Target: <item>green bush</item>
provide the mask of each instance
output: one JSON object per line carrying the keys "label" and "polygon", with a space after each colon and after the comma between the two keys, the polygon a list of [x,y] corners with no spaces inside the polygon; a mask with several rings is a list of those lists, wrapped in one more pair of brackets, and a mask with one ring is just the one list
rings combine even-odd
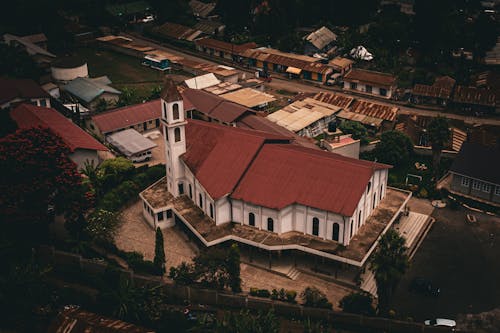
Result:
{"label": "green bush", "polygon": [[266,289],[250,288],[250,295],[258,297],[267,298],[269,298],[271,295],[271,293]]}
{"label": "green bush", "polygon": [[287,290],[286,293],[286,301],[290,303],[296,303],[296,300],[297,292],[293,290]]}
{"label": "green bush", "polygon": [[344,297],[339,303],[340,308],[342,308],[344,312],[353,313],[363,315],[371,316],[375,314],[375,311],[373,307],[373,300],[372,296],[368,293],[364,292],[358,292],[356,293],[352,293]]}
{"label": "green bush", "polygon": [[315,287],[306,287],[300,295],[303,301],[303,305],[309,307],[322,308],[331,309],[333,304],[329,302],[325,294]]}
{"label": "green bush", "polygon": [[279,299],[279,295],[277,290],[276,289],[272,289],[270,298],[273,300],[277,300]]}
{"label": "green bush", "polygon": [[193,265],[183,262],[179,265],[179,266],[170,268],[169,276],[175,283],[183,285],[190,285],[194,283],[196,279],[196,273]]}

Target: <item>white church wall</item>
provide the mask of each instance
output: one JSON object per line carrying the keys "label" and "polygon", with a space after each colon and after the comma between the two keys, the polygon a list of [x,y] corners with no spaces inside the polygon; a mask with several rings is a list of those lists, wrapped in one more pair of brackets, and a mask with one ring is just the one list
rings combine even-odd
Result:
{"label": "white church wall", "polygon": [[288,206],[280,211],[279,215],[280,223],[280,228],[281,233],[290,232],[288,231],[293,231],[293,224],[294,210],[294,206]]}
{"label": "white church wall", "polygon": [[229,201],[228,197],[224,197],[222,198],[217,200],[215,204],[216,223],[217,225],[225,223],[231,222],[231,204]]}

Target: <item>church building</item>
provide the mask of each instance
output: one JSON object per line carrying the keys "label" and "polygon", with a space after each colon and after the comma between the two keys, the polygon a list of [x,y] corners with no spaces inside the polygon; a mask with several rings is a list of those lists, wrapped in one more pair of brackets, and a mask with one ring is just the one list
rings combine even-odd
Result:
{"label": "church building", "polygon": [[[139,194],[143,202],[143,215],[152,227],[168,228],[181,221],[208,246],[230,240],[234,240],[266,250],[281,249],[298,249],[314,254],[319,251],[330,252],[330,258],[335,259],[341,256],[339,251],[350,244],[388,193],[387,182],[389,165],[350,158],[329,152],[302,147],[293,143],[293,138],[265,132],[238,128],[184,118],[183,100],[173,81],[168,81],[161,95],[163,133],[165,142],[166,177]],[[374,237],[379,235],[386,225],[367,228],[367,230],[378,230]],[[332,251],[324,250],[330,246],[339,250]]]}

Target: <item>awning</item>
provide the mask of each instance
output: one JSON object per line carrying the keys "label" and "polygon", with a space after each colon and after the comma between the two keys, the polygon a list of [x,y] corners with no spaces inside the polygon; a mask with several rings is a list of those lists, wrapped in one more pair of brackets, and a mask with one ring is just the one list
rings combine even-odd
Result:
{"label": "awning", "polygon": [[302,71],[301,69],[293,67],[288,67],[286,71],[288,73],[299,75]]}

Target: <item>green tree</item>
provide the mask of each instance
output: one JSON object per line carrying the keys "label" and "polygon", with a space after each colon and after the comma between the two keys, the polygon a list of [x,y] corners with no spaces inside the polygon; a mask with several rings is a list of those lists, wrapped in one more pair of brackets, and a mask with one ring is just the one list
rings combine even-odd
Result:
{"label": "green tree", "polygon": [[86,233],[90,239],[98,242],[109,243],[114,243],[114,239],[117,232],[120,221],[116,213],[100,209],[98,209],[89,216],[87,225],[85,229]]}
{"label": "green tree", "polygon": [[119,99],[116,105],[117,107],[121,107],[140,103],[141,101],[140,97],[136,90],[132,88],[123,88],[120,95]]}
{"label": "green tree", "polygon": [[377,286],[378,300],[379,311],[384,314],[387,312],[390,299],[393,291],[403,275],[406,271],[409,265],[407,250],[405,243],[405,239],[398,234],[395,230],[389,229],[380,239],[377,249],[371,258],[369,267],[374,274]]}
{"label": "green tree", "polygon": [[348,134],[352,134],[352,138],[356,140],[361,140],[361,144],[367,144],[368,142],[368,132],[365,126],[364,126],[358,122],[343,120],[339,126],[339,128],[343,133]]}
{"label": "green tree", "polygon": [[309,286],[304,289],[300,295],[303,301],[304,306],[320,308],[324,308],[331,309],[333,304],[329,302],[324,293],[315,287],[311,287]]}
{"label": "green tree", "polygon": [[102,112],[107,110],[109,105],[108,106],[108,102],[105,99],[101,98],[100,98],[97,103],[96,106],[96,111],[98,112]]}
{"label": "green tree", "polygon": [[33,60],[24,49],[20,47],[10,46],[0,42],[0,74],[15,78],[29,78],[37,81],[42,73]]}
{"label": "green tree", "polygon": [[227,261],[227,268],[229,275],[229,286],[233,292],[241,292],[240,264],[240,254],[239,249],[236,243],[233,243],[229,250]]}
{"label": "green tree", "polygon": [[409,137],[402,133],[397,131],[390,131],[382,134],[380,142],[376,146],[373,153],[379,162],[386,163],[398,168],[407,166],[413,153],[413,146]]}
{"label": "green tree", "polygon": [[448,122],[446,118],[442,117],[436,117],[427,125],[427,130],[431,144],[433,155],[433,165],[434,173],[436,177],[439,175],[439,168],[441,157],[442,151],[446,144],[450,138],[450,132]]}
{"label": "green tree", "polygon": [[154,265],[158,268],[161,273],[165,273],[165,267],[166,259],[165,261],[164,242],[163,235],[161,230],[158,226],[156,230],[155,248]]}
{"label": "green tree", "polygon": [[247,310],[242,310],[238,313],[234,313],[230,311],[225,312],[223,320],[217,321],[217,327],[216,331],[222,333],[231,333],[235,332],[242,333],[278,333],[280,330],[280,324],[278,319],[272,310],[264,313],[260,311],[257,315],[253,315]]}
{"label": "green tree", "polygon": [[371,316],[375,314],[375,312],[372,304],[373,300],[372,296],[368,293],[364,292],[355,292],[357,293],[352,293],[348,295],[341,299],[339,303],[340,308],[345,312],[353,313],[363,315]]}

